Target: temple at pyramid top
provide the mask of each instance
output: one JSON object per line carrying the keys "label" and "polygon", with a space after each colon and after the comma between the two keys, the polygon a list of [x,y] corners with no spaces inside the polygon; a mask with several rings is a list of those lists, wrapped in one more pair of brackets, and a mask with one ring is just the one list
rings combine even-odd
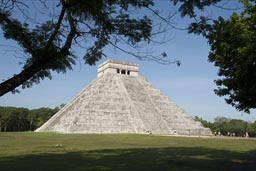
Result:
{"label": "temple at pyramid top", "polygon": [[125,62],[114,60],[107,60],[107,61],[103,63],[98,66],[98,72],[97,77],[100,77],[108,73],[115,74],[121,74],[134,76],[138,76],[138,64],[130,62]]}

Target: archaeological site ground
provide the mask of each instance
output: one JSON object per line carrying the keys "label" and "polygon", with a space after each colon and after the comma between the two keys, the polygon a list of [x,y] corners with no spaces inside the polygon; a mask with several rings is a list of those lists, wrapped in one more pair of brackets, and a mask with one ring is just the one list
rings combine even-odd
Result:
{"label": "archaeological site ground", "polygon": [[45,133],[0,133],[0,171],[57,171],[99,171],[103,170],[130,171],[225,171],[255,171],[256,165],[256,139],[239,139],[208,137],[209,138],[197,137],[184,137],[162,136],[134,134],[67,134]]}

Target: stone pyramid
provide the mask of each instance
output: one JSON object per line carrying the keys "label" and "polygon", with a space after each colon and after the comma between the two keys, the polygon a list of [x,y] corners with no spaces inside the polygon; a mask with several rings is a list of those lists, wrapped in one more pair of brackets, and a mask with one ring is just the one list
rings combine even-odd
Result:
{"label": "stone pyramid", "polygon": [[138,75],[138,65],[134,63],[109,60],[98,66],[98,74],[96,79],[94,80],[73,99],[58,112],[39,128],[35,131],[40,132],[51,132],[74,133],[135,133],[170,134],[193,135],[208,135],[212,133],[209,128],[204,128],[200,122],[194,121],[192,117],[187,114],[166,96],[162,95],[159,89],[154,88],[152,84],[146,81],[146,79]]}

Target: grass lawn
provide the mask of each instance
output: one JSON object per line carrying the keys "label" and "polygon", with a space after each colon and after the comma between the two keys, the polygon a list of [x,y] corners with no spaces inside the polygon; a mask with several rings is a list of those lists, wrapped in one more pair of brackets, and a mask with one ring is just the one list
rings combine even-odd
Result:
{"label": "grass lawn", "polygon": [[126,134],[110,135],[106,134],[102,135],[94,134],[66,134],[44,133],[29,133],[0,133],[0,171],[31,171],[35,170],[46,171],[54,171],[115,170],[137,170],[141,171],[146,170],[196,171],[200,170],[205,171],[256,171],[256,140],[252,139],[236,139],[214,138],[171,137],[165,136],[158,136]]}

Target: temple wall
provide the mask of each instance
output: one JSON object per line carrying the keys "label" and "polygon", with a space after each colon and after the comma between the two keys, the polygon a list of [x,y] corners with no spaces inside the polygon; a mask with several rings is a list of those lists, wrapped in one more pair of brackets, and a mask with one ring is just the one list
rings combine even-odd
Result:
{"label": "temple wall", "polygon": [[98,72],[97,77],[100,77],[104,75],[105,74],[121,74],[133,76],[138,76],[138,70],[139,72],[138,66],[137,64],[129,62],[125,62],[109,60],[98,66]]}

